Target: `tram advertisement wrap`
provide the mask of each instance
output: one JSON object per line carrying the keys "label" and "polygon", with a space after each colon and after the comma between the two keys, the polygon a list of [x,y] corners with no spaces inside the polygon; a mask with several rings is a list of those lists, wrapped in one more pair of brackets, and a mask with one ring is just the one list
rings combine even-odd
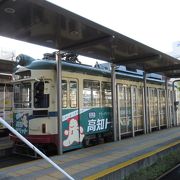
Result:
{"label": "tram advertisement wrap", "polygon": [[13,127],[22,135],[28,135],[28,130],[29,124],[28,117],[28,113],[20,112],[16,113],[14,113],[13,123]]}
{"label": "tram advertisement wrap", "polygon": [[81,145],[82,142],[84,137],[89,134],[100,133],[108,131],[111,127],[111,108],[106,107],[108,108],[99,108],[83,109],[77,110],[79,109],[72,109],[66,110],[68,109],[63,110],[63,119],[62,117],[63,125],[63,146],[66,148],[74,146]]}

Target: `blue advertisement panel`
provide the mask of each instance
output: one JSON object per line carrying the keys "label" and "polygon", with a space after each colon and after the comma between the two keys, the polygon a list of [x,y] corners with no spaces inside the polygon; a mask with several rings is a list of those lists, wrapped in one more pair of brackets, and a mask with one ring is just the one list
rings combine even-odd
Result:
{"label": "blue advertisement panel", "polygon": [[29,124],[28,117],[28,113],[20,112],[16,112],[18,113],[14,113],[13,123],[13,127],[22,135],[24,135],[22,136],[28,135]]}

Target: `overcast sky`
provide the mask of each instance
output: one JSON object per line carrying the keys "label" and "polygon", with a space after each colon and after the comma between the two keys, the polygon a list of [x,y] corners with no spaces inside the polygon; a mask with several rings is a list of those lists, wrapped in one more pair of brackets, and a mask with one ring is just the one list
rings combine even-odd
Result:
{"label": "overcast sky", "polygon": [[[173,51],[172,46],[173,42],[180,41],[180,25],[179,21],[180,13],[180,0],[48,0],[57,4],[62,7],[98,23],[109,28],[138,41],[149,46],[153,48],[161,51],[165,53],[169,53]],[[24,44],[16,41],[11,41],[4,38],[0,38],[1,43],[0,47],[5,47],[15,49],[17,53],[25,53],[31,55],[36,58],[41,58],[44,52],[50,52],[51,50],[47,48],[41,48],[35,45],[35,48],[28,44]]]}

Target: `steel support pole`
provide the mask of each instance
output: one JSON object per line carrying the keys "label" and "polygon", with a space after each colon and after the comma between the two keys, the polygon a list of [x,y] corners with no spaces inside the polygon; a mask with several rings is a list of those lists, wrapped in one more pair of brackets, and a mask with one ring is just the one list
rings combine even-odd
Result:
{"label": "steel support pole", "polygon": [[114,141],[117,141],[117,108],[116,93],[116,80],[115,65],[113,64],[111,64],[111,72],[112,74],[111,79],[112,99],[112,106],[113,122],[114,137]]}
{"label": "steel support pole", "polygon": [[[132,105],[135,105],[133,97],[133,89],[134,87],[131,86],[131,97],[130,95],[131,99],[131,113],[132,127],[132,136],[134,137],[135,136],[134,123],[134,111],[135,107]],[[134,95],[135,97],[136,95],[137,94]]]}
{"label": "steel support pole", "polygon": [[175,112],[176,114],[175,109],[175,100],[176,102],[175,97],[175,92],[174,87],[173,85],[172,94],[172,111],[173,115],[172,120],[173,118],[172,122],[172,126],[176,126],[176,117]]}
{"label": "steel support pole", "polygon": [[58,154],[61,155],[63,154],[62,139],[62,72],[61,59],[61,55],[59,50],[57,53],[56,51],[56,55],[57,77],[57,118],[58,134],[58,144],[59,142],[58,149]]}
{"label": "steel support pole", "polygon": [[144,132],[145,134],[148,133],[148,121],[147,106],[147,75],[145,71],[144,73]]}
{"label": "steel support pole", "polygon": [[5,111],[6,107],[5,109],[6,103],[6,86],[5,84],[3,91],[4,91],[3,94],[3,117],[5,120]]}
{"label": "steel support pole", "polygon": [[160,103],[159,90],[157,88],[157,106],[158,120],[158,129],[160,130],[161,129],[160,122],[160,104],[158,103]]}
{"label": "steel support pole", "polygon": [[144,96],[145,98],[144,93],[144,87],[142,90],[142,99],[143,107],[142,105],[143,111],[143,120],[142,124],[143,122],[144,134],[146,134],[146,130],[145,119],[145,101]]}
{"label": "steel support pole", "polygon": [[151,133],[152,129],[151,122],[151,115],[152,117],[151,110],[151,102],[150,97],[151,99],[151,93],[150,88],[147,88],[148,100],[148,114],[147,118],[148,116],[147,126],[148,124],[147,128],[149,133]]}
{"label": "steel support pole", "polygon": [[168,107],[169,115],[169,127],[171,128],[173,123],[172,120],[172,112],[173,114],[172,107],[172,103],[173,101],[171,92],[169,89],[168,94],[169,99],[168,97],[169,101],[169,109]]}
{"label": "steel support pole", "polygon": [[165,94],[166,100],[165,98],[166,106],[165,104],[166,109],[165,107],[166,113],[165,111],[166,117],[166,125],[168,129],[169,125],[169,113],[168,109],[169,103],[168,90],[168,80],[166,76],[165,81]]}
{"label": "steel support pole", "polygon": [[180,110],[176,110],[176,105],[177,107],[176,102],[176,98],[175,87],[175,83],[180,81],[180,80],[177,80],[173,81],[173,92],[174,100],[173,105],[174,119],[174,126],[178,126],[178,119],[177,112]]}
{"label": "steel support pole", "polygon": [[117,121],[118,125],[118,140],[121,140],[121,122],[120,109],[121,105],[119,95],[120,91],[119,93],[119,86],[120,86],[118,83],[117,87],[116,91],[117,89],[117,119],[118,123]]}

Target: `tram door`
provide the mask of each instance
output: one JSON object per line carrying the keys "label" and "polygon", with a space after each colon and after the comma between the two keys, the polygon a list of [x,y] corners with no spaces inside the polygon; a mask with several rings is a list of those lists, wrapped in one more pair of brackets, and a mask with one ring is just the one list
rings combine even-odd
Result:
{"label": "tram door", "polygon": [[[12,105],[13,93],[13,89],[11,85],[6,85],[2,84],[4,85],[0,85],[0,117],[1,117],[6,120],[6,123],[7,121],[10,125],[12,122],[13,116],[12,109]],[[4,128],[2,124],[0,124],[0,129],[3,128]]]}
{"label": "tram door", "polygon": [[178,103],[176,106],[175,117],[176,115],[176,122],[178,126],[180,123],[180,119],[179,121],[180,115],[180,93],[178,89],[176,92],[176,98],[175,98],[177,103]]}
{"label": "tram door", "polygon": [[143,131],[143,126],[144,128],[143,121],[143,88],[141,87],[131,86],[131,95],[132,99],[131,97],[132,107],[132,120],[134,129],[134,133],[139,131]]}
{"label": "tram door", "polygon": [[[0,85],[0,118],[1,116],[4,120],[5,117],[4,115],[5,107],[5,89],[4,85]],[[4,125],[0,124],[0,129],[4,127],[2,126]]]}
{"label": "tram door", "polygon": [[166,107],[165,94],[165,90],[164,89],[160,89],[158,90],[159,98],[159,112],[160,126],[165,126],[166,124],[166,116],[165,118],[166,114]]}
{"label": "tram door", "polygon": [[148,88],[148,105],[149,119],[148,117],[149,121],[149,125],[150,131],[154,128],[157,128],[159,123],[158,117],[159,119],[158,108],[158,93],[156,88]]}
{"label": "tram door", "polygon": [[131,87],[126,85],[118,84],[117,87],[118,110],[118,121],[119,133],[119,137],[120,139],[121,135],[125,135],[131,133],[132,133],[132,112],[131,95]]}
{"label": "tram door", "polygon": [[174,96],[173,91],[169,90],[168,93],[168,99],[169,103],[168,101],[169,108],[168,106],[169,118],[169,123],[170,127],[174,125],[174,111],[173,110],[174,106],[173,108]]}
{"label": "tram door", "polygon": [[63,147],[66,151],[67,150],[78,147],[80,144],[80,134],[79,129],[80,131],[79,118],[79,111],[78,92],[78,81],[75,79],[68,79],[68,78],[62,80],[62,104],[63,108],[62,112],[63,130]]}

